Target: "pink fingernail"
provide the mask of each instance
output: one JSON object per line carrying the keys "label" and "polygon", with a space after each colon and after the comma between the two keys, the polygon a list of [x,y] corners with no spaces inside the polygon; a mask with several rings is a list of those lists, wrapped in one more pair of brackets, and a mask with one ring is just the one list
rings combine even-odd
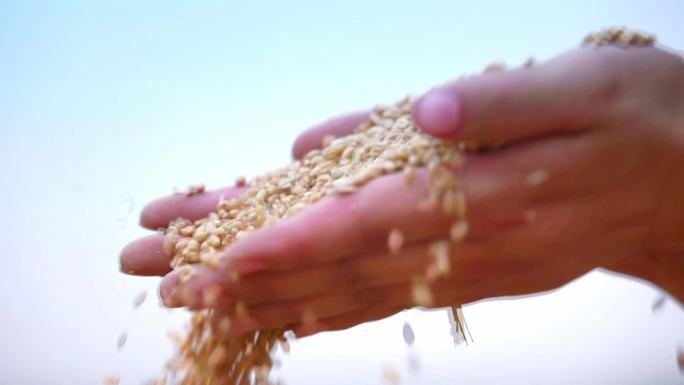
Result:
{"label": "pink fingernail", "polygon": [[453,138],[458,135],[462,124],[462,116],[460,100],[456,94],[445,89],[434,89],[422,96],[417,102],[414,108],[413,116],[419,127],[429,134],[440,137],[447,138]]}

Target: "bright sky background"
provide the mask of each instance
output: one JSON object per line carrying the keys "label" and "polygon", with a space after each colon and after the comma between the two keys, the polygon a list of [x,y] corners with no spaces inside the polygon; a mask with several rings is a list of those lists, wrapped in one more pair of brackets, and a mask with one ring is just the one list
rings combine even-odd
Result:
{"label": "bright sky background", "polygon": [[[215,188],[231,182],[238,175],[254,175],[282,165],[288,160],[290,142],[303,128],[331,115],[401,98],[462,74],[476,72],[495,59],[517,66],[531,55],[543,60],[574,46],[587,32],[614,25],[625,25],[656,33],[662,43],[684,49],[683,1],[372,1],[70,1],[0,1],[0,7],[0,200],[4,202],[0,228],[3,249],[0,288],[0,384],[98,384],[109,371],[121,374],[122,385],[137,384],[155,375],[170,352],[164,333],[184,317],[158,308],[155,294],[157,280],[128,277],[118,274],[118,252],[126,242],[146,233],[137,227],[137,215],[146,201],[198,181]],[[295,343],[279,374],[288,385],[382,383],[381,370],[387,364],[402,372],[402,384],[462,383],[467,384],[683,384],[674,359],[678,344],[684,348],[684,311],[669,299],[660,311],[652,312],[651,304],[661,293],[645,284],[594,272],[554,294],[512,301],[492,301],[466,306],[465,313],[476,344],[454,348],[445,311],[427,312],[412,311],[344,332],[324,334]],[[400,331],[405,320],[412,324],[417,338],[413,350],[405,348]],[[133,311],[130,301],[142,289],[151,294],[141,309]],[[406,359],[413,354],[421,361],[420,373],[408,373]],[[121,330],[129,330],[129,343],[117,354],[116,339]]]}

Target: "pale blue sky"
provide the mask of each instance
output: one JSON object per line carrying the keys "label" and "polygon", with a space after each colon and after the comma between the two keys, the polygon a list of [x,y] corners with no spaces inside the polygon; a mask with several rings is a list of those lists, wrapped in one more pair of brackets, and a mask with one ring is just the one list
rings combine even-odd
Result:
{"label": "pale blue sky", "polygon": [[[135,384],[154,374],[170,353],[163,334],[182,317],[159,309],[153,296],[157,280],[126,277],[117,273],[117,252],[127,241],[146,233],[136,226],[136,218],[145,201],[191,183],[202,182],[214,188],[231,182],[236,175],[255,175],[287,162],[291,141],[305,126],[337,113],[391,101],[501,60],[516,66],[531,55],[543,60],[576,45],[586,33],[606,26],[625,25],[656,33],[664,44],[684,49],[684,1],[351,1],[67,1],[0,1],[0,201],[4,202],[0,223],[3,250],[0,289],[0,384],[94,384],[112,369],[122,374],[122,385]],[[405,312],[391,319],[341,333],[323,335],[299,342],[284,363],[285,382],[296,385],[329,381],[381,384],[381,367],[388,362],[404,371],[406,353],[401,345],[401,323],[410,319],[417,334],[416,350],[425,364],[422,376],[405,378],[406,383],[503,383],[516,384],[683,383],[673,359],[677,344],[684,345],[684,311],[669,300],[661,313],[651,314],[650,304],[659,294],[653,288],[631,281],[594,274],[550,295],[513,301],[497,301],[466,306],[465,313],[478,344],[455,351],[449,342],[447,315],[440,313]],[[150,299],[135,313],[129,301],[143,288],[150,292]],[[120,354],[115,351],[116,338],[122,329],[129,329],[129,343]]]}
{"label": "pale blue sky", "polygon": [[376,103],[379,96],[390,99],[410,91],[417,92],[435,83],[479,68],[490,60],[503,59],[518,60],[531,54],[546,57],[575,44],[585,32],[609,25],[627,25],[658,31],[663,42],[680,43],[682,29],[674,21],[684,10],[683,2],[615,1],[600,2],[484,1],[308,1],[78,1],[4,1],[0,3],[0,39],[1,65],[0,122],[3,128],[45,128],[106,125],[125,130],[214,124],[218,121],[232,121],[235,114],[254,114],[266,106],[283,105],[283,99],[300,100],[299,109],[313,111],[311,119],[334,112],[340,103],[351,107]]}

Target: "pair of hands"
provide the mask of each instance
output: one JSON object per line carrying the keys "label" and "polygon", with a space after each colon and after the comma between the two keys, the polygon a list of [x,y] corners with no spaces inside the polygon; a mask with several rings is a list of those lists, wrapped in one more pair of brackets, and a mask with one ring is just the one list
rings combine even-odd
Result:
{"label": "pair of hands", "polygon": [[[503,145],[494,150],[469,154],[460,176],[468,203],[469,236],[451,252],[452,275],[431,284],[435,307],[448,306],[494,297],[537,293],[557,288],[599,266],[649,280],[684,301],[684,59],[657,48],[578,48],[537,66],[470,77],[435,88],[423,96],[414,107],[414,119],[425,132],[440,137]],[[430,186],[424,172],[408,187],[402,174],[382,176],[348,196],[328,198],[289,220],[254,232],[232,245],[223,257],[242,277],[233,282],[225,266],[216,270],[203,268],[190,280],[181,284],[177,272],[170,272],[169,257],[162,250],[162,235],[141,238],[126,246],[121,255],[122,272],[140,275],[165,275],[159,292],[168,307],[181,304],[180,292],[194,297],[197,308],[203,307],[203,290],[211,288],[219,293],[215,317],[232,316],[238,299],[248,305],[249,318],[234,317],[230,333],[237,334],[257,329],[292,328],[305,334],[347,328],[362,322],[379,319],[413,306],[410,279],[429,264],[427,245],[448,233],[449,217],[416,209]],[[245,189],[230,187],[192,196],[175,195],[152,202],[142,212],[141,225],[151,229],[164,227],[174,218],[199,219],[214,210],[220,197],[239,196]],[[346,135],[368,116],[366,111],[336,118],[303,132],[294,144],[293,155],[299,157],[319,146],[325,134]],[[406,239],[399,255],[391,255],[386,246],[388,232],[399,227]],[[300,328],[309,313],[317,316],[316,328]]]}

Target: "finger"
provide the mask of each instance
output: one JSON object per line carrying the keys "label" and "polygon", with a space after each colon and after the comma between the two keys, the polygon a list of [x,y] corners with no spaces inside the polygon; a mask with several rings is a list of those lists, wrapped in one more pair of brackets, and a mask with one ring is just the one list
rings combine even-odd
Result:
{"label": "finger", "polygon": [[238,314],[234,308],[220,308],[215,311],[213,317],[213,323],[219,326],[223,318],[229,317],[231,326],[229,335],[240,335],[251,331],[276,329],[297,323],[303,324],[307,327],[315,329],[320,320],[354,312],[370,307],[385,307],[402,308],[406,306],[411,306],[410,285],[400,284],[351,292],[336,293],[249,307],[242,314]]}
{"label": "finger", "polygon": [[615,48],[607,47],[597,50],[590,48],[577,49],[538,66],[485,74],[464,79],[429,91],[415,105],[413,114],[416,121],[423,130],[435,136],[461,139],[481,143],[500,143],[518,140],[564,130],[587,129],[614,113],[624,94],[625,80],[616,69]]}
{"label": "finger", "polygon": [[[464,254],[462,248],[457,247],[452,250],[451,259],[455,271],[450,277],[440,277],[427,284],[430,300],[420,304],[432,307],[439,307],[468,303],[490,297],[515,296],[548,290],[558,287],[582,273],[552,265],[546,267],[538,263],[538,258],[530,258],[524,254],[518,255],[513,251],[500,249],[494,257],[484,254]],[[411,281],[355,290],[338,289],[334,292],[290,300],[270,302],[257,305],[244,307],[241,315],[234,307],[224,307],[217,309],[214,314],[214,323],[218,325],[224,318],[228,318],[231,325],[230,334],[237,335],[256,330],[281,328],[294,324],[298,324],[306,329],[314,331],[331,327],[321,320],[362,311],[368,308],[390,308],[401,309],[415,306],[415,285]]]}
{"label": "finger", "polygon": [[369,118],[370,110],[364,110],[351,113],[333,118],[325,122],[308,129],[300,134],[295,141],[292,152],[295,159],[299,159],[311,150],[321,148],[324,137],[328,135],[332,135],[337,137],[349,135],[363,122]]}
{"label": "finger", "polygon": [[[217,309],[214,314],[213,324],[219,325],[223,319],[229,318],[231,325],[229,335],[239,335],[250,331],[276,329],[299,323],[299,329],[315,330],[328,327],[323,320],[361,312],[365,309],[378,308],[397,310],[416,306],[414,298],[414,286],[410,283],[402,283],[355,291],[328,294],[293,300],[266,304],[247,308],[242,315],[238,315],[234,309],[228,308]],[[431,282],[427,287],[431,294],[432,300],[430,307],[441,307],[468,303],[482,298],[481,293],[500,293],[505,292],[490,281],[484,285],[480,282],[479,286],[484,286],[488,291],[478,288],[470,288],[453,280],[442,279]],[[349,317],[347,322],[352,323],[353,319]],[[357,322],[364,322],[360,318]]]}
{"label": "finger", "polygon": [[151,229],[166,228],[171,220],[182,218],[193,221],[204,217],[210,212],[215,210],[219,201],[223,198],[227,200],[241,195],[246,189],[237,187],[228,187],[224,188],[191,195],[183,194],[176,194],[158,199],[150,203],[143,208],[140,221],[142,226]]}
{"label": "finger", "polygon": [[342,314],[337,316],[320,319],[313,329],[310,325],[304,325],[300,323],[296,325],[293,330],[298,339],[322,332],[345,330],[363,323],[370,322],[386,318],[404,310],[403,308],[394,306],[383,306],[375,307],[375,306],[356,310],[352,312]]}
{"label": "finger", "polygon": [[163,252],[163,236],[157,235],[150,235],[136,240],[125,246],[120,255],[120,269],[123,273],[144,276],[160,276],[166,274],[171,270],[170,263],[171,257]]}
{"label": "finger", "polygon": [[304,210],[295,217],[248,234],[230,247],[225,253],[223,261],[240,274],[266,269],[284,268],[296,264],[311,264],[352,254],[375,247],[386,247],[387,234],[394,228],[402,231],[407,243],[439,233],[446,234],[451,218],[438,209],[420,210],[418,203],[428,195],[428,176],[426,172],[417,172],[414,182],[408,187],[402,174],[395,174],[376,179],[351,195],[334,197],[318,203]]}
{"label": "finger", "polygon": [[[171,273],[164,278],[159,288],[163,299],[174,295],[168,302],[179,306],[188,300],[195,308],[228,306],[239,300],[251,306],[266,303],[283,301],[339,291],[356,290],[405,282],[409,282],[414,276],[422,273],[431,262],[431,258],[428,253],[429,241],[403,247],[397,254],[391,254],[384,250],[363,255],[356,255],[318,264],[285,271],[270,271],[246,275],[237,280],[231,279],[227,271],[208,268],[199,268],[193,278],[181,283],[178,272]],[[460,254],[482,253],[480,245],[464,244],[458,246]],[[211,296],[211,304],[203,303],[208,290]],[[213,296],[214,291],[221,295]]]}

